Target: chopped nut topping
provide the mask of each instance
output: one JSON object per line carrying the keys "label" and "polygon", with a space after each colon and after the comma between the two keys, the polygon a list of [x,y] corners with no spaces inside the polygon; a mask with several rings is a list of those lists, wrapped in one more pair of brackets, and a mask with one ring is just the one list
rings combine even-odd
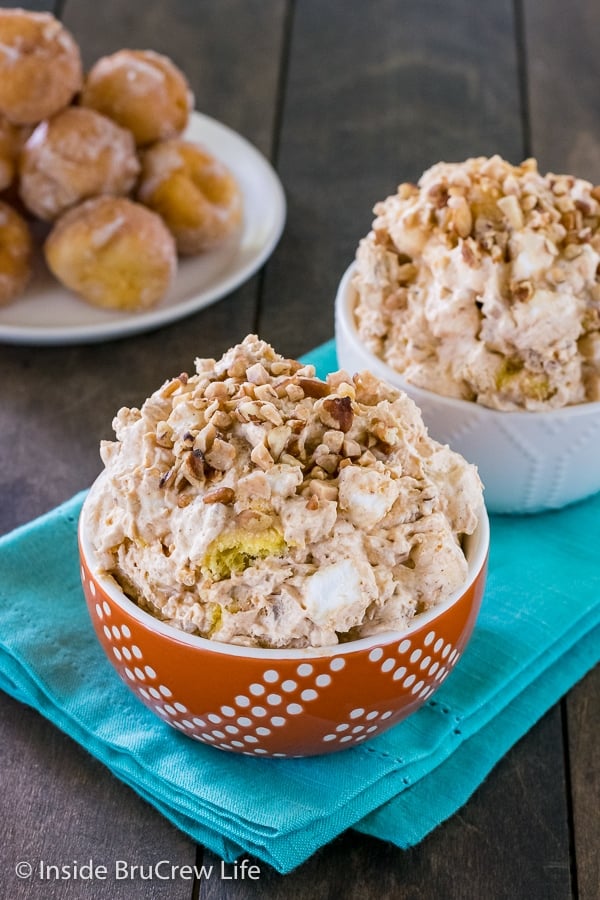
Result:
{"label": "chopped nut topping", "polygon": [[249,381],[257,385],[263,385],[269,382],[270,378],[269,374],[262,363],[255,363],[247,369],[246,376]]}
{"label": "chopped nut topping", "polygon": [[188,483],[195,486],[201,486],[204,484],[206,475],[203,452],[198,449],[185,452],[179,460],[178,476],[185,478]]}
{"label": "chopped nut topping", "polygon": [[198,449],[204,453],[210,448],[217,435],[217,430],[211,422],[208,422],[198,433],[194,441],[194,445],[195,449]]}
{"label": "chopped nut topping", "polygon": [[340,430],[329,430],[324,432],[322,437],[323,443],[331,452],[340,453],[344,442],[344,433]]}
{"label": "chopped nut topping", "polygon": [[348,396],[325,399],[323,403],[323,409],[326,414],[324,418],[325,424],[329,424],[343,432],[348,432],[352,426],[353,420],[353,413],[352,402]]}
{"label": "chopped nut topping", "polygon": [[[253,335],[215,361],[197,360],[197,372],[166,398],[161,388],[138,410],[121,410],[114,421],[119,447],[107,442],[101,451],[107,470],[98,516],[106,525],[101,553],[112,573],[138,604],[184,630],[221,641],[263,646],[320,646],[380,630],[404,626],[419,608],[421,594],[435,603],[464,581],[467,565],[458,536],[474,531],[482,494],[476,471],[450,450],[431,441],[416,408],[406,395],[368,373],[335,372],[325,382],[315,377],[313,367],[285,360]],[[115,545],[116,532],[125,536]]]}
{"label": "chopped nut topping", "polygon": [[223,400],[228,398],[228,392],[226,384],[219,381],[215,381],[209,383],[204,390],[203,393],[206,398],[210,400],[217,399]]}
{"label": "chopped nut topping", "polygon": [[410,263],[405,263],[399,267],[397,272],[399,284],[405,284],[415,278],[418,272],[417,268],[414,264]]}
{"label": "chopped nut topping", "polygon": [[252,449],[250,456],[252,462],[256,465],[265,470],[270,468],[274,464],[274,460],[268,450],[263,444],[259,444]]}
{"label": "chopped nut topping", "polygon": [[337,469],[340,459],[338,455],[329,451],[326,445],[320,445],[315,451],[314,456],[314,460],[316,464],[330,474],[333,474]]}
{"label": "chopped nut topping", "polygon": [[[600,261],[600,187],[570,175],[540,174],[533,158],[515,166],[497,156],[468,159],[461,163],[438,163],[425,172],[414,190],[399,188],[397,193],[376,204],[372,231],[359,242],[353,285],[358,295],[355,313],[359,334],[366,347],[403,375],[407,382],[446,396],[477,402],[493,408],[538,410],[585,402],[600,376],[600,357],[584,365],[579,340],[598,331],[588,314],[596,281],[594,272]],[[508,376],[503,362],[517,357],[523,366]]]}
{"label": "chopped nut topping", "polygon": [[268,528],[273,524],[273,520],[271,516],[258,510],[250,508],[241,511],[236,517],[235,521],[237,526],[252,532],[257,532],[262,531]]}
{"label": "chopped nut topping", "polygon": [[478,267],[480,264],[479,260],[474,251],[471,240],[463,240],[461,243],[461,254],[464,261],[469,267],[474,268]]}
{"label": "chopped nut topping", "polygon": [[464,238],[468,237],[473,226],[473,220],[471,211],[464,197],[451,197],[448,202],[448,206],[452,209],[451,221],[453,226],[459,237]]}
{"label": "chopped nut topping", "polygon": [[158,446],[170,449],[173,444],[173,433],[171,428],[166,421],[158,422],[156,429],[156,442]]}
{"label": "chopped nut topping", "polygon": [[177,377],[166,383],[163,387],[161,391],[162,396],[166,398],[170,397],[175,391],[182,387],[182,382],[180,377]]}
{"label": "chopped nut topping", "polygon": [[269,431],[267,435],[267,443],[272,456],[275,460],[278,459],[283,452],[292,433],[292,430],[289,425],[279,425]]}
{"label": "chopped nut topping", "polygon": [[175,469],[171,468],[161,475],[159,482],[159,487],[162,488],[169,485],[173,481],[175,477]]}
{"label": "chopped nut topping", "polygon": [[234,502],[235,498],[235,493],[233,489],[229,487],[220,487],[212,490],[205,494],[202,499],[204,504],[211,504],[215,503],[230,504]]}
{"label": "chopped nut topping", "polygon": [[342,447],[342,452],[345,457],[359,457],[362,451],[360,445],[357,441],[348,439],[344,439]]}
{"label": "chopped nut topping", "polygon": [[512,227],[517,230],[523,227],[524,222],[522,210],[516,197],[512,193],[511,195],[502,197],[497,201],[497,205],[504,214]]}
{"label": "chopped nut topping", "polygon": [[227,471],[233,464],[236,454],[236,450],[234,445],[219,438],[215,438],[212,447],[205,455],[205,460],[212,468],[222,471]]}
{"label": "chopped nut topping", "polygon": [[441,209],[447,205],[449,194],[448,185],[441,183],[439,183],[432,186],[427,193],[427,196],[432,202],[436,208]]}
{"label": "chopped nut topping", "polygon": [[319,398],[327,396],[330,392],[330,388],[327,383],[316,379],[308,378],[298,378],[298,385],[306,396],[314,398]]}
{"label": "chopped nut topping", "polygon": [[534,288],[530,281],[524,281],[511,284],[510,289],[511,294],[514,300],[518,302],[526,302],[531,299],[534,293]]}

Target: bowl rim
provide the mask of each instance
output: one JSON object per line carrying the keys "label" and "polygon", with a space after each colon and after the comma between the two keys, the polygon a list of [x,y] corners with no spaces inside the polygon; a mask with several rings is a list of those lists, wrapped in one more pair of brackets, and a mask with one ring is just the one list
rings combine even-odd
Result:
{"label": "bowl rim", "polygon": [[[90,490],[85,499],[79,516],[78,531],[79,554],[95,581],[117,606],[141,625],[172,641],[200,650],[224,655],[249,658],[262,661],[289,660],[297,661],[345,655],[404,640],[416,631],[432,623],[451,608],[472,587],[487,565],[490,540],[490,526],[487,511],[483,503],[479,510],[477,527],[473,533],[465,537],[468,571],[465,581],[442,602],[423,612],[416,615],[405,629],[384,631],[345,643],[320,647],[292,648],[262,648],[219,642],[193,634],[189,634],[155,617],[138,606],[127,597],[111,575],[103,571],[92,545],[87,524],[88,515],[94,492]],[[103,471],[96,481],[105,476]]]}
{"label": "bowl rim", "polygon": [[338,340],[337,326],[344,329],[346,337],[352,342],[353,348],[365,358],[365,366],[375,370],[375,374],[405,391],[419,406],[422,399],[426,403],[438,402],[450,408],[463,411],[469,407],[483,417],[493,418],[501,414],[504,420],[533,419],[541,422],[544,418],[561,419],[600,413],[600,401],[587,401],[558,408],[542,410],[500,410],[470,401],[454,397],[449,397],[411,383],[396,370],[365,346],[360,337],[356,324],[354,312],[358,297],[357,291],[351,283],[357,268],[357,263],[355,258],[346,269],[340,280],[335,298],[336,344]]}

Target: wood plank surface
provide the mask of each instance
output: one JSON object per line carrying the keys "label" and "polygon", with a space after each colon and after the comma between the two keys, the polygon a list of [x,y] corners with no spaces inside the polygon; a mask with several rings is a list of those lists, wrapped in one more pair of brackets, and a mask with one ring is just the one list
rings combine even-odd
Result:
{"label": "wood plank surface", "polygon": [[[111,437],[111,420],[120,405],[137,405],[166,378],[193,366],[194,357],[217,355],[254,328],[259,280],[254,278],[222,302],[184,321],[141,336],[103,344],[52,348],[5,346],[0,347],[0,378],[2,402],[0,408],[0,533],[34,517],[89,485],[100,469],[98,440]],[[66,882],[52,885],[15,880],[15,862],[30,857],[59,863],[95,858],[110,865],[118,857],[153,863],[166,858],[180,864],[194,864],[197,852],[192,842],[177,833],[169,823],[38,715],[0,694],[0,710],[2,759],[11,753],[11,767],[0,775],[0,898],[81,897],[81,886]],[[284,4],[280,2],[165,3],[149,0],[91,2],[63,4],[63,20],[79,42],[87,66],[100,55],[130,45],[154,48],[175,58],[186,73],[203,112],[225,121],[269,155],[277,96]],[[98,900],[137,896],[191,897],[194,882],[176,881],[163,884],[112,880],[94,882],[93,897]],[[237,27],[223,27],[222,14]]]}
{"label": "wood plank surface", "polygon": [[395,191],[398,182],[417,179],[423,170],[440,159],[459,160],[469,156],[498,152],[518,161],[522,151],[512,2],[505,0],[495,4],[473,4],[466,0],[423,0],[417,4],[380,0],[366,4],[301,0],[295,3],[277,162],[288,195],[289,221],[278,253],[268,266],[259,322],[261,334],[269,340],[283,342],[286,354],[296,355],[333,336],[333,302],[338,281],[353,258],[358,240],[370,229],[373,203]]}
{"label": "wood plank surface", "polygon": [[[110,421],[120,405],[138,405],[164,379],[192,366],[194,356],[215,356],[254,329],[286,355],[297,355],[333,336],[333,302],[337,283],[371,221],[373,204],[436,161],[497,152],[516,163],[531,149],[545,170],[572,171],[600,182],[600,120],[596,110],[600,52],[600,8],[594,0],[576,0],[566,8],[555,0],[503,0],[474,4],[466,0],[354,0],[146,0],[67,0],[63,3],[30,2],[28,8],[56,9],[80,43],[86,64],[123,46],[148,47],[171,56],[188,74],[198,109],[234,127],[275,161],[287,194],[288,219],[283,239],[263,272],[215,306],[152,333],[99,345],[48,348],[0,346],[0,534],[38,515],[89,484],[100,469],[98,442],[111,436]],[[462,810],[408,852],[350,831],[286,877],[259,862],[259,880],[96,881],[89,893],[73,881],[50,884],[14,877],[18,860],[61,864],[93,858],[111,867],[117,858],[152,864],[161,859],[220,868],[220,859],[192,842],[38,714],[0,693],[0,899],[127,898],[319,900],[326,898],[424,900],[596,900],[600,876],[597,755],[598,673],[593,673],[509,752]]]}
{"label": "wood plank surface", "polygon": [[[32,11],[39,12],[50,12],[55,13],[59,5],[58,0],[33,0],[27,3],[26,8]],[[18,4],[13,3],[8,0],[0,0],[0,8],[7,8],[5,9],[15,8]]]}
{"label": "wood plank surface", "polygon": [[[6,900],[33,900],[50,897],[54,900],[81,900],[86,894],[100,900],[132,896],[132,885],[144,888],[143,897],[185,900],[191,896],[191,883],[183,880],[141,882],[138,876],[130,879],[124,874],[135,871],[119,862],[147,867],[162,859],[168,859],[180,865],[194,865],[195,849],[190,840],[167,822],[160,814],[114,778],[94,759],[34,711],[1,694],[0,699],[0,755],[2,760],[1,841],[0,897]],[[106,881],[99,877],[87,882],[84,865],[91,860],[107,869]],[[34,866],[31,878],[16,878],[15,867],[21,861]],[[56,878],[52,866],[70,866],[73,875],[70,879]],[[124,878],[115,879],[118,870]]]}
{"label": "wood plank surface", "polygon": [[[559,710],[555,709],[546,715],[537,727],[513,748],[464,809],[429,835],[418,847],[403,852],[390,843],[347,833],[319,852],[290,875],[282,876],[262,867],[260,882],[254,885],[237,883],[219,895],[213,884],[200,885],[199,900],[212,900],[218,896],[234,900],[256,897],[266,900],[328,900],[341,895],[346,900],[369,900],[373,898],[393,898],[397,900],[470,900],[563,900],[570,897],[567,824],[561,791],[546,791],[547,784],[553,780],[560,784],[562,779],[561,723]],[[526,817],[528,826],[520,827]]]}
{"label": "wood plank surface", "polygon": [[599,812],[600,798],[600,758],[598,752],[598,740],[600,716],[600,668],[596,667],[569,695],[565,702],[570,770],[570,809],[572,818],[574,858],[572,862],[574,887],[579,900],[597,900],[600,893],[600,816]]}
{"label": "wood plank surface", "polygon": [[570,173],[600,183],[600,119],[597,103],[600,74],[600,4],[583,0],[572,0],[567,4],[554,0],[523,0],[526,46],[530,125],[532,148],[539,161],[541,170]]}
{"label": "wood plank surface", "polygon": [[[543,171],[568,172],[600,184],[600,117],[597,100],[600,80],[600,4],[574,0],[566,6],[558,0],[525,0],[523,17],[525,27],[531,145]],[[598,853],[600,842],[600,770],[597,751],[599,712],[598,692],[600,674],[597,670],[588,676],[562,703],[569,751],[567,756],[572,836],[572,878],[574,895],[584,900],[595,900],[600,894],[600,863]]]}

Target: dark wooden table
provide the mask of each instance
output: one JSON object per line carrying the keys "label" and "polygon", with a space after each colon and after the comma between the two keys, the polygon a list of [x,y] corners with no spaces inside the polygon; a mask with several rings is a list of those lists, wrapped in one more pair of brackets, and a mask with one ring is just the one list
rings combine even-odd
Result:
{"label": "dark wooden table", "polygon": [[[111,417],[120,405],[137,405],[163,380],[190,366],[195,356],[215,356],[254,330],[288,356],[298,355],[332,336],[335,286],[371,220],[371,205],[438,160],[499,153],[514,162],[535,154],[543,171],[570,172],[600,182],[600,4],[595,0],[373,0],[126,0],[61,0],[27,5],[57,12],[79,41],[86,64],[121,47],[152,48],[170,55],[186,72],[195,91],[197,108],[240,131],[274,162],[287,192],[288,218],[284,236],[265,269],[229,297],[194,316],[151,333],[106,344],[52,348],[0,345],[0,533],[26,522],[89,484],[100,469],[98,441],[111,435]],[[0,898],[277,898],[371,898],[595,900],[600,896],[598,736],[600,673],[590,674],[505,757],[465,808],[409,852],[348,832],[291,874],[282,877],[261,863],[258,881],[146,881],[39,884],[14,877],[15,862],[31,858],[63,863],[126,858],[146,864],[166,858],[178,864],[220,864],[210,852],[195,845],[40,715],[0,694]]]}

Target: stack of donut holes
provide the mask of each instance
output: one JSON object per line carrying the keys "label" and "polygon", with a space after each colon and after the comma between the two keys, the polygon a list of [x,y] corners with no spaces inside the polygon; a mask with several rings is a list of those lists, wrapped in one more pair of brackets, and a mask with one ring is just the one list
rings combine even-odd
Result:
{"label": "stack of donut holes", "polygon": [[238,231],[242,220],[242,201],[239,185],[230,171],[204,147],[181,138],[193,107],[193,97],[185,76],[167,56],[150,51],[124,49],[98,60],[86,75],[83,70],[80,51],[73,37],[53,15],[19,9],[0,9],[0,305],[10,302],[24,291],[31,276],[33,249],[32,227],[37,222],[47,223],[43,251],[47,265],[59,282],[94,306],[127,311],[145,310],[157,304],[165,295],[176,273],[179,256],[199,255],[222,244]]}

